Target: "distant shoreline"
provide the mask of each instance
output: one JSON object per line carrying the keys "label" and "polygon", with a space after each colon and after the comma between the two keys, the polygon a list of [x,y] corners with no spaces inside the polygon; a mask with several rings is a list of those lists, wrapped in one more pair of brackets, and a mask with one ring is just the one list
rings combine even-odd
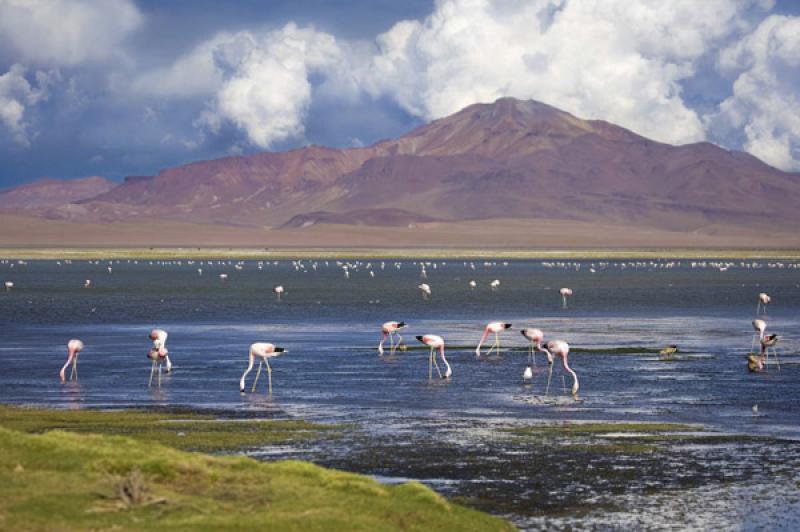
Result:
{"label": "distant shoreline", "polygon": [[608,259],[612,260],[635,259],[729,259],[733,260],[752,259],[800,259],[800,249],[679,248],[616,248],[574,249],[515,249],[455,248],[451,249],[433,248],[345,248],[275,247],[266,248],[246,247],[148,247],[8,247],[0,249],[0,259],[19,260],[52,260],[75,259],[82,260],[115,259],[195,259],[240,259],[263,260],[312,259],[328,260],[333,259],[427,259],[476,260],[577,260]]}

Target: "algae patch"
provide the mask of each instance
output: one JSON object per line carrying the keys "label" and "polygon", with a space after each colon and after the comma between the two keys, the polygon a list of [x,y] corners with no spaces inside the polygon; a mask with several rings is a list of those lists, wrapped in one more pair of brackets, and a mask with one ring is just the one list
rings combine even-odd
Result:
{"label": "algae patch", "polygon": [[198,451],[219,451],[234,450],[271,444],[339,436],[340,426],[311,423],[300,420],[228,419],[219,419],[212,415],[178,411],[166,412],[78,410],[74,411],[27,408],[0,405],[0,426],[13,430],[30,433],[39,433],[55,430],[62,430],[70,432],[125,436],[146,442],[157,443],[185,450]]}

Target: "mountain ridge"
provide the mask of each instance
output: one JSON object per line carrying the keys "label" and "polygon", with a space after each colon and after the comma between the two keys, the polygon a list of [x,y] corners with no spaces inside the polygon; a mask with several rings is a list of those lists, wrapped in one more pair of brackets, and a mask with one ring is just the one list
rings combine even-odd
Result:
{"label": "mountain ridge", "polygon": [[166,219],[192,223],[236,225],[292,230],[317,224],[400,226],[429,221],[453,222],[486,219],[543,219],[643,227],[688,232],[719,225],[763,227],[800,228],[800,215],[794,205],[800,191],[800,174],[783,172],[746,153],[727,150],[707,142],[674,146],[649,139],[604,120],[585,120],[541,102],[502,98],[493,103],[473,104],[451,115],[420,126],[396,139],[386,139],[366,147],[341,149],[318,146],[201,161],[162,170],[154,176],[133,176],[113,188],[65,203],[31,206],[25,211],[52,220],[96,222]]}

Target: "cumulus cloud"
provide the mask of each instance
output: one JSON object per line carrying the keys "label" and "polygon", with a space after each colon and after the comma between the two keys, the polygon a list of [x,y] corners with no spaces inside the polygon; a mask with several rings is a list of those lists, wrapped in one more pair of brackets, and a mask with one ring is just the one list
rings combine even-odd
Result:
{"label": "cumulus cloud", "polygon": [[800,101],[797,90],[800,85],[800,17],[770,16],[760,23],[753,32],[735,44],[725,49],[720,55],[720,69],[734,79],[732,95],[721,103],[719,112],[709,118],[712,128],[717,131],[721,139],[731,141],[731,137],[742,136],[743,147],[752,154],[777,167],[786,170],[800,170]]}
{"label": "cumulus cloud", "polygon": [[[201,45],[170,68],[170,72],[179,72],[193,64],[202,65],[200,72],[203,79],[194,89],[199,93],[213,90],[211,101],[195,124],[217,133],[223,122],[229,121],[245,132],[248,142],[264,149],[279,141],[303,136],[304,122],[312,96],[311,75],[323,75],[341,60],[342,53],[334,37],[311,28],[302,28],[290,23],[278,30],[259,33],[244,31],[229,35],[221,35]],[[188,96],[188,91],[173,88],[168,80],[157,89],[173,96]]]}
{"label": "cumulus cloud", "polygon": [[365,87],[371,94],[389,94],[406,110],[425,119],[440,118],[476,101],[489,102],[503,96],[538,99],[584,117],[607,119],[664,142],[681,143],[702,140],[706,134],[700,117],[682,99],[680,82],[693,75],[697,59],[746,23],[741,16],[754,2],[676,0],[672,2],[615,0],[597,2],[578,0],[538,0],[514,2],[492,2],[488,0],[439,0],[433,13],[422,21],[403,21],[378,38],[380,50],[365,78]]}
{"label": "cumulus cloud", "polygon": [[14,50],[18,62],[66,66],[110,58],[117,54],[121,42],[143,22],[143,16],[131,0],[0,0],[0,41]]}
{"label": "cumulus cloud", "polygon": [[26,68],[19,64],[14,64],[6,74],[0,75],[0,123],[8,129],[16,142],[24,146],[28,146],[30,142],[29,137],[29,125],[25,120],[26,109],[48,99],[50,86],[59,76],[57,71],[46,72],[38,71],[34,74],[35,85],[31,84],[26,77]]}

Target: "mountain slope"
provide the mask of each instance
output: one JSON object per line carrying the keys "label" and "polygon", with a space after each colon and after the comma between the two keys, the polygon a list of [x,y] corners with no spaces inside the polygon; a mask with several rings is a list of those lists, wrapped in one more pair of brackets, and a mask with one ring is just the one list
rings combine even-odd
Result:
{"label": "mountain slope", "polygon": [[25,210],[60,205],[66,203],[78,201],[93,197],[110,190],[118,184],[102,177],[93,176],[85,178],[66,180],[62,180],[50,178],[45,178],[4,191],[0,191],[0,209],[10,209]]}
{"label": "mountain slope", "polygon": [[337,149],[314,146],[280,153],[271,152],[199,162],[164,170],[154,177],[130,178],[112,190],[68,204],[42,207],[38,212],[49,218],[89,221],[120,221],[142,219],[171,219],[185,222],[295,228],[318,224],[401,226],[419,222],[476,220],[490,218],[576,221],[617,226],[632,225],[683,232],[719,225],[745,226],[765,233],[771,224],[782,229],[800,227],[800,214],[794,205],[800,194],[800,174],[784,173],[744,153],[728,151],[708,143],[674,146],[653,141],[604,121],[581,119],[543,103],[504,98],[490,104],[477,104],[418,128],[397,139],[383,141],[367,148]]}

